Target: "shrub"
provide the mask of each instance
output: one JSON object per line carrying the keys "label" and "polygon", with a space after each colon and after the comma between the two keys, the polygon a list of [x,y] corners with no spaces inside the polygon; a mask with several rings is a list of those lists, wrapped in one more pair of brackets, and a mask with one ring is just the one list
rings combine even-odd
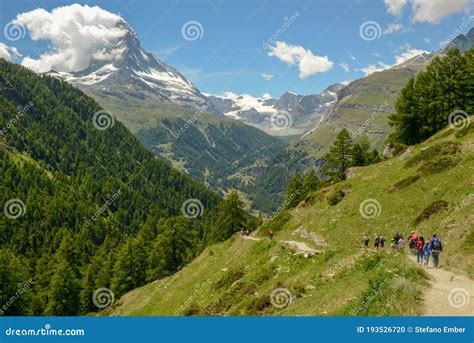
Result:
{"label": "shrub", "polygon": [[454,167],[458,164],[458,160],[452,158],[447,156],[445,156],[431,161],[429,161],[423,164],[418,168],[418,172],[419,172],[423,175],[429,175],[438,173],[449,170],[450,169]]}
{"label": "shrub", "polygon": [[439,200],[432,203],[422,211],[422,212],[414,221],[414,225],[417,225],[422,222],[426,220],[437,213],[438,213],[447,209],[449,204],[445,201],[443,200]]}
{"label": "shrub", "polygon": [[394,184],[390,187],[390,191],[393,191],[402,189],[409,186],[414,183],[421,178],[420,177],[419,175],[412,175]]}
{"label": "shrub", "polygon": [[460,142],[447,141],[446,142],[442,142],[429,147],[421,151],[406,162],[405,165],[407,167],[411,167],[417,164],[431,160],[439,157],[457,154],[460,150]]}

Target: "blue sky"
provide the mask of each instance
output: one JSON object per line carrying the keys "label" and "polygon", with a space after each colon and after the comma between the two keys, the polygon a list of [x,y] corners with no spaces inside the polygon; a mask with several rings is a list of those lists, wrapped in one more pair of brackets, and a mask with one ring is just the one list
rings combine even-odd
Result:
{"label": "blue sky", "polygon": [[[472,13],[472,0],[451,0],[438,7],[428,4],[423,0],[381,0],[263,1],[163,1],[141,0],[93,1],[1,0],[0,19],[3,27],[20,13],[28,12],[40,7],[49,11],[57,7],[75,3],[99,6],[108,11],[122,16],[136,32],[144,48],[177,69],[204,93],[222,93],[228,91],[259,96],[267,92],[276,98],[286,91],[302,94],[309,94],[319,92],[333,83],[361,78],[370,70],[391,66],[403,57],[422,51],[439,50],[442,42],[459,32],[466,33],[474,24]],[[13,41],[7,39],[3,33],[0,42],[17,49],[23,56],[13,58],[19,63],[24,56],[36,57],[50,48],[45,41],[32,41],[28,34],[23,38]],[[182,29],[184,24],[191,21],[196,22],[203,28],[197,40],[188,40],[183,37]],[[361,32],[361,27],[367,27],[368,32]]]}

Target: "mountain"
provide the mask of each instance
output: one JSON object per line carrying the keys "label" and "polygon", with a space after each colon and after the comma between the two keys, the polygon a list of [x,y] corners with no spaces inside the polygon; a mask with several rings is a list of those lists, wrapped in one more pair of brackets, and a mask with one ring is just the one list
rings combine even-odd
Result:
{"label": "mountain", "polygon": [[[126,31],[124,37],[120,39],[114,51],[118,51],[112,61],[92,61],[87,69],[74,73],[63,73],[53,72],[49,74],[74,85],[92,97],[122,123],[147,147],[157,156],[167,160],[176,168],[204,182],[218,192],[223,193],[248,183],[252,176],[239,174],[240,169],[252,166],[257,163],[266,163],[269,157],[279,152],[286,146],[284,142],[242,122],[223,116],[219,109],[176,70],[143,49],[134,31],[124,21],[119,21],[117,25]],[[265,211],[272,211],[256,199],[250,188],[247,201],[248,206]]]}
{"label": "mountain", "polygon": [[125,35],[119,40],[114,48],[114,56],[113,60],[92,60],[88,68],[81,71],[69,73],[52,71],[50,74],[68,82],[87,92],[93,93],[98,96],[106,98],[115,98],[120,101],[132,97],[140,99],[155,99],[167,104],[176,104],[188,109],[195,109],[212,113],[219,114],[219,112],[208,99],[175,69],[158,59],[152,54],[145,51],[142,47],[135,33],[125,21],[119,20],[116,26],[125,31]]}
{"label": "mountain", "polygon": [[[436,232],[443,241],[444,247],[441,257],[442,268],[452,273],[474,275],[474,240],[472,204],[472,177],[466,177],[466,171],[474,169],[474,124],[471,116],[471,124],[462,130],[447,127],[425,142],[408,148],[403,154],[371,166],[354,168],[349,179],[312,192],[296,207],[283,211],[249,237],[235,236],[223,243],[209,247],[194,261],[171,277],[137,288],[120,299],[116,306],[107,310],[105,315],[251,315],[312,316],[424,315],[428,283],[426,271],[434,270],[420,268],[404,253],[390,253],[390,240],[397,232],[408,237],[412,228],[425,238]],[[456,315],[469,315],[469,306],[454,308],[448,304],[448,297],[438,297],[438,315]],[[386,238],[385,251],[372,249],[376,233]],[[440,160],[457,161],[449,168],[436,168]],[[363,248],[362,239],[365,232],[370,235],[370,249]],[[273,242],[267,238],[267,228],[272,228],[274,235]]]}
{"label": "mountain", "polygon": [[423,69],[437,56],[443,57],[450,48],[457,47],[463,52],[474,47],[474,28],[465,35],[459,35],[442,49],[433,53],[422,53],[402,63],[381,71],[373,73],[363,78],[354,81],[338,91],[336,102],[323,117],[319,125],[313,130],[293,144],[289,149],[302,150],[312,158],[318,159],[325,154],[335,138],[339,130],[343,127],[347,128],[356,140],[365,135],[368,137],[373,148],[381,149],[386,139],[392,130],[388,123],[388,117],[394,110],[394,103],[400,90],[410,78]]}
{"label": "mountain", "polygon": [[249,125],[254,126],[272,135],[281,136],[290,136],[301,135],[315,127],[321,118],[336,101],[336,93],[345,85],[341,84],[336,84],[327,88],[319,94],[314,94],[305,96],[287,92],[277,99],[273,99],[270,95],[266,94],[261,97],[256,97],[246,94],[239,95],[234,93],[228,92],[221,95],[215,95],[207,94],[208,97],[218,110],[222,112],[226,116],[240,120]]}
{"label": "mountain", "polygon": [[[72,315],[88,313],[99,308],[93,301],[94,290],[113,287],[116,295],[139,286],[160,275],[169,275],[190,261],[209,241],[209,233],[213,225],[221,198],[205,186],[171,167],[168,163],[157,158],[149,151],[119,122],[114,122],[94,100],[75,87],[50,76],[40,76],[27,69],[0,59],[0,168],[3,180],[0,189],[3,212],[0,218],[0,259],[2,265],[0,301],[4,304],[18,292],[18,285],[28,283],[20,300],[10,306],[2,308],[0,315]],[[164,251],[175,244],[179,246],[171,260],[154,258],[153,252]]]}

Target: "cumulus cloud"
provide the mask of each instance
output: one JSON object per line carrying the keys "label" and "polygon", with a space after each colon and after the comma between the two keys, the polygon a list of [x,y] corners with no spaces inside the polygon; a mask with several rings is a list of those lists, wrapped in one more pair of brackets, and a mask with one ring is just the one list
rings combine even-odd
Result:
{"label": "cumulus cloud", "polygon": [[0,44],[0,58],[3,58],[8,61],[13,61],[11,60],[15,57],[20,57],[21,55],[16,48],[5,45],[7,44],[1,43]]}
{"label": "cumulus cloud", "polygon": [[[470,6],[470,0],[409,0],[412,12],[412,20],[415,22],[419,22],[438,23],[442,18],[458,12],[466,11]],[[388,12],[399,17],[403,9],[408,2],[407,0],[384,0]]]}
{"label": "cumulus cloud", "polygon": [[287,63],[291,66],[297,65],[300,71],[299,75],[302,79],[317,73],[326,72],[331,69],[334,63],[326,56],[316,56],[309,50],[307,50],[301,46],[292,45],[284,42],[278,41],[275,46],[271,47],[268,56],[274,56]]}
{"label": "cumulus cloud", "polygon": [[268,74],[262,73],[260,76],[265,80],[269,81],[270,80],[275,76],[272,74]]}
{"label": "cumulus cloud", "polygon": [[47,72],[52,70],[68,72],[80,71],[86,69],[92,60],[111,60],[121,52],[116,46],[117,40],[124,36],[126,32],[123,28],[117,27],[116,24],[123,19],[119,16],[104,10],[97,6],[92,7],[85,5],[73,4],[73,5],[55,8],[50,12],[43,9],[38,9],[18,15],[14,22],[27,28],[33,41],[42,40],[50,41],[52,49],[35,59],[28,56],[23,59],[22,64],[38,72]]}
{"label": "cumulus cloud", "polygon": [[349,65],[346,63],[340,63],[339,65],[345,72],[349,72],[350,70]]}
{"label": "cumulus cloud", "polygon": [[436,23],[440,21],[443,17],[459,12],[466,10],[469,6],[470,0],[411,0],[412,7],[413,13],[413,20],[416,22],[423,22]]}
{"label": "cumulus cloud", "polygon": [[399,16],[401,13],[406,4],[407,0],[384,0],[384,2],[387,8],[387,11],[392,14],[396,16]]}
{"label": "cumulus cloud", "polygon": [[387,27],[383,32],[384,35],[393,33],[394,32],[401,30],[404,27],[400,24],[396,23],[392,23],[387,26]]}
{"label": "cumulus cloud", "polygon": [[361,68],[358,70],[364,72],[365,76],[372,74],[372,73],[381,71],[395,66],[405,62],[414,57],[429,52],[427,51],[413,48],[409,45],[406,45],[401,48],[401,52],[394,56],[395,60],[394,64],[386,64],[380,61]]}

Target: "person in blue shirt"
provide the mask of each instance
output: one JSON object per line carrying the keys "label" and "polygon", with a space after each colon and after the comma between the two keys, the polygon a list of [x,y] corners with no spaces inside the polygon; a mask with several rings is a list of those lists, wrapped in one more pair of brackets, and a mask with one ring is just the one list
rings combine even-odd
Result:
{"label": "person in blue shirt", "polygon": [[436,234],[433,234],[433,235],[430,241],[429,248],[431,252],[432,258],[433,267],[435,268],[439,268],[439,255],[441,251],[442,253],[443,248],[442,244],[441,239],[438,238]]}
{"label": "person in blue shirt", "polygon": [[430,241],[428,240],[426,240],[423,250],[423,265],[426,267],[428,267],[428,264],[430,256]]}

